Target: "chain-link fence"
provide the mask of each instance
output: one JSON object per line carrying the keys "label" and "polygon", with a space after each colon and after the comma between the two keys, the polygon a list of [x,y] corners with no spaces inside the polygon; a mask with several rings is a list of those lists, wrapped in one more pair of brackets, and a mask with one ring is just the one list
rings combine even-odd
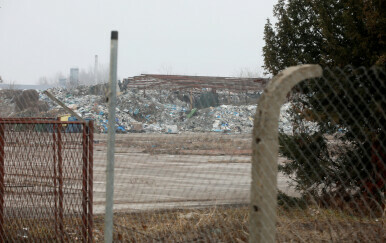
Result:
{"label": "chain-link fence", "polygon": [[[115,242],[213,242],[280,241],[385,242],[385,103],[385,70],[381,68],[333,68],[324,70],[321,78],[309,79],[322,74],[318,69],[305,71],[302,66],[301,71],[292,69],[283,72],[268,83],[265,79],[253,79],[173,75],[143,75],[119,82],[119,86],[113,122],[116,133],[114,155],[113,238]],[[102,86],[82,86],[69,90],[61,88],[50,89],[50,93],[84,121],[77,121],[75,116],[40,91],[0,90],[2,124],[21,117],[44,117],[61,121],[26,119],[33,124],[5,125],[5,142],[1,143],[4,175],[3,227],[6,241],[33,241],[57,239],[66,241],[85,241],[87,237],[82,236],[82,229],[90,228],[94,242],[103,242],[105,234],[106,172],[109,112]],[[56,227],[56,213],[60,219],[59,200],[59,178],[52,173],[59,172],[58,166],[48,164],[58,159],[58,129],[55,124],[61,124],[63,175],[63,224]],[[83,125],[79,131],[73,123],[86,124],[89,119],[94,121],[95,134],[89,143],[83,144]],[[287,79],[306,80],[294,87],[289,94],[282,88]],[[83,167],[84,147],[94,163],[93,167]],[[84,170],[90,183],[85,197],[82,183]],[[82,217],[86,203],[88,212],[93,212],[93,219]],[[12,173],[23,174],[23,178],[6,181]],[[270,113],[277,114],[277,118],[270,118]],[[25,199],[32,194],[33,200]]]}
{"label": "chain-link fence", "polygon": [[76,121],[71,122],[59,121],[54,119],[34,118],[0,118],[0,238],[2,242],[27,241],[53,241],[57,239],[61,241],[73,241],[77,239],[87,240],[92,238],[92,190],[92,181],[89,172],[92,176],[92,135],[84,122]]}
{"label": "chain-link fence", "polygon": [[[316,66],[300,66],[285,70],[274,78],[265,90],[264,97],[260,100],[254,134],[254,149],[251,215],[251,238],[260,242],[272,242],[275,238],[280,242],[300,241],[309,242],[314,241],[321,242],[385,242],[385,185],[386,181],[385,152],[386,98],[385,69],[377,67],[368,69],[350,67],[321,69]],[[281,177],[290,178],[290,183],[286,185],[295,189],[293,194],[280,190],[276,194],[276,182],[277,164],[279,171],[278,183]],[[277,129],[277,121],[289,125]],[[305,79],[305,81],[295,86],[287,96],[287,93],[295,84]],[[284,102],[279,120],[277,112]]]}
{"label": "chain-link fence", "polygon": [[298,198],[289,198],[279,193],[279,201],[283,207],[279,207],[279,222],[281,217],[293,219],[296,223],[284,227],[291,233],[280,234],[280,225],[278,239],[288,240],[293,238],[306,241],[317,240],[340,242],[358,241],[363,242],[382,242],[386,240],[385,221],[386,158],[386,116],[385,112],[386,104],[386,74],[384,68],[355,68],[349,66],[342,68],[325,68],[322,78],[306,81],[296,86],[290,98],[290,108],[287,113],[291,116],[292,130],[287,132],[283,131],[279,132],[280,154],[286,160],[279,164],[279,169],[287,176],[291,178],[295,189],[300,193]]}

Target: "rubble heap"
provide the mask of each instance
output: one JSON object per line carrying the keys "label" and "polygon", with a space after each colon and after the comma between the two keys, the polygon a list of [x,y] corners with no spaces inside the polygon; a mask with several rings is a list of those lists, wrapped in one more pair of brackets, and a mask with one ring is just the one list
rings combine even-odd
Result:
{"label": "rubble heap", "polygon": [[[234,95],[233,100],[238,100],[245,102],[244,94],[237,94],[239,97],[235,99],[236,94],[223,93],[219,92],[218,97],[214,103],[219,105],[206,107],[212,103],[206,102],[205,108],[196,108],[194,107],[206,91],[202,91],[202,93],[196,93],[193,98],[194,102],[193,108],[188,98],[189,92],[162,90],[146,90],[146,92],[134,89],[120,94],[117,99],[116,116],[116,126],[117,132],[167,132],[174,133],[182,131],[203,132],[251,133],[253,126],[253,122],[257,100],[244,105],[239,103],[235,105],[229,104],[223,104],[229,102],[229,96]],[[60,88],[56,88],[49,91],[82,117],[94,119],[99,132],[107,132],[108,112],[105,96],[92,94],[92,87],[79,87],[76,91],[72,91]],[[289,106],[287,104],[283,109],[280,125],[286,132],[291,132],[292,128],[286,112]],[[65,114],[65,111],[48,99],[45,95],[41,94],[39,98],[44,100],[50,104],[50,111],[56,111],[57,116]]]}
{"label": "rubble heap", "polygon": [[50,107],[47,102],[39,99],[40,97],[38,91],[30,89],[26,90],[18,90],[7,89],[3,90],[0,90],[0,101],[1,99],[0,106],[1,110],[0,115],[3,117],[32,117],[39,113],[46,112],[50,109]]}
{"label": "rubble heap", "polygon": [[[232,106],[226,105],[196,109],[192,112],[191,105],[186,93],[163,90],[146,90],[146,93],[138,90],[133,90],[120,94],[117,99],[116,118],[116,126],[118,132],[136,131],[139,132],[164,132],[171,127],[173,131],[232,131],[232,129],[237,129],[234,131],[244,132],[243,127],[252,127],[252,117],[254,112],[255,106]],[[90,87],[78,87],[78,89],[72,91],[61,88],[57,88],[50,90],[53,95],[82,117],[94,119],[99,132],[107,132],[108,112],[106,100],[103,95],[95,95],[87,90],[94,90]],[[66,114],[66,112],[42,93],[39,98],[50,104],[50,112],[56,116],[60,116]],[[219,127],[213,125],[214,122],[220,123]],[[200,97],[200,93],[195,96]]]}
{"label": "rubble heap", "polygon": [[[253,121],[257,106],[257,98],[261,93],[252,94],[224,92],[219,91],[212,93],[207,90],[195,91],[192,95],[191,91],[153,90],[145,90],[132,89],[118,95],[116,111],[116,132],[158,132],[175,133],[187,131],[194,132],[252,133]],[[51,89],[50,92],[67,106],[82,117],[95,120],[97,131],[103,133],[107,132],[108,112],[104,88],[92,86],[81,86],[73,90],[58,88]],[[67,115],[66,111],[48,98],[43,92],[38,93],[36,90],[14,91],[0,90],[2,110],[2,116],[13,116],[17,117],[28,116],[55,117]],[[293,130],[288,112],[290,108],[290,103],[286,103],[282,108],[279,126],[285,133],[292,133]],[[315,130],[315,124],[307,124],[308,127]]]}

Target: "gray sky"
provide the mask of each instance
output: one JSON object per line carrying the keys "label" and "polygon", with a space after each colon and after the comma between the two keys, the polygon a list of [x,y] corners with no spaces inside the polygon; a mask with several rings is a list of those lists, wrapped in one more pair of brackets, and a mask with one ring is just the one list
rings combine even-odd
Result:
{"label": "gray sky", "polygon": [[193,75],[208,75],[229,76],[236,75],[242,69],[257,71],[262,74],[263,59],[262,54],[264,25],[267,18],[272,19],[272,9],[277,0],[134,0],[0,0],[0,74],[6,82],[14,81],[18,83],[36,83],[40,76],[52,76],[59,71],[68,76],[70,67],[88,68],[94,66],[94,54],[99,55],[99,63],[108,65],[109,59],[110,30],[119,30],[118,73],[120,78],[146,73],[165,73]]}

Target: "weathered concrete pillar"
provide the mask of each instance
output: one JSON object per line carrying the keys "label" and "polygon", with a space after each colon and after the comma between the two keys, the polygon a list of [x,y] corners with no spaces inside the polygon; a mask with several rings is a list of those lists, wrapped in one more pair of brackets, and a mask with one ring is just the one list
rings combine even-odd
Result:
{"label": "weathered concrete pillar", "polygon": [[252,177],[250,207],[250,221],[249,227],[250,237],[249,242],[256,243],[275,242],[276,226],[277,192],[278,130],[278,125],[281,105],[286,101],[286,96],[291,89],[302,80],[319,77],[322,75],[322,68],[318,65],[299,65],[301,66],[289,67],[274,77],[268,84],[259,100],[254,121],[253,139],[252,146],[253,150],[252,165]]}

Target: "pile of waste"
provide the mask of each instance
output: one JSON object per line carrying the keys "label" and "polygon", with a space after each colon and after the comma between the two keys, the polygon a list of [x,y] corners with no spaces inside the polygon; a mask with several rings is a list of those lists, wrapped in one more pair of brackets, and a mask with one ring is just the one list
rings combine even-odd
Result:
{"label": "pile of waste", "polygon": [[38,114],[43,112],[47,112],[50,108],[47,102],[41,100],[38,91],[30,89],[26,90],[18,90],[7,89],[3,90],[0,90],[0,117],[32,117]]}
{"label": "pile of waste", "polygon": [[[220,92],[212,93],[206,90],[191,92],[164,90],[140,90],[132,89],[118,94],[117,101],[115,127],[117,132],[123,133],[130,132],[154,132],[161,133],[198,132],[239,133],[252,133],[254,116],[257,108],[257,99],[254,100],[242,93]],[[48,91],[81,117],[94,120],[97,132],[106,133],[108,129],[108,108],[103,89],[87,86],[81,86],[75,89],[54,88]],[[43,92],[32,90],[27,91],[16,91],[7,99],[3,99],[3,103],[12,107],[14,116],[27,116],[24,111],[33,111],[35,116],[61,117],[70,115],[67,111],[47,97]],[[285,133],[292,133],[292,127],[288,112],[291,104],[287,103],[282,108],[279,126]]]}
{"label": "pile of waste", "polygon": [[[210,132],[222,132],[245,133],[251,132],[253,125],[253,117],[256,109],[256,105],[241,105],[237,106],[231,105],[206,106],[211,105],[211,101],[207,101],[205,105],[198,106],[206,108],[194,108],[187,97],[186,99],[187,94],[165,90],[160,91],[152,90],[147,90],[145,94],[141,91],[133,90],[118,95],[116,111],[116,126],[117,132],[162,132],[177,133],[181,131]],[[94,119],[99,132],[107,132],[108,116],[108,111],[106,99],[103,95],[94,95],[87,92],[88,87],[80,87],[76,92],[60,88],[51,89],[50,91],[54,96],[79,115],[85,118]],[[40,98],[50,104],[50,111],[55,110],[58,116],[65,115],[65,111],[42,93]],[[195,107],[200,100],[201,94],[195,94],[194,103]],[[217,98],[214,105],[218,104]]]}

